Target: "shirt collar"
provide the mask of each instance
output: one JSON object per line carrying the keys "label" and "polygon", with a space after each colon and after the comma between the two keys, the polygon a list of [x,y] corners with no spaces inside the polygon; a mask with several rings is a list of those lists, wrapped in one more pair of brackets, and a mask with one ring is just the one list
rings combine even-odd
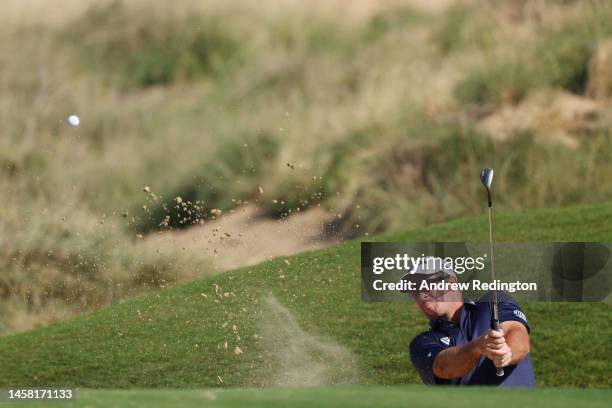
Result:
{"label": "shirt collar", "polygon": [[[429,325],[430,329],[441,328],[456,326],[456,324],[450,321],[445,318],[437,318],[429,321]],[[459,321],[462,326],[467,315],[466,311],[476,308],[476,304],[473,300],[465,299],[463,305],[461,309]]]}

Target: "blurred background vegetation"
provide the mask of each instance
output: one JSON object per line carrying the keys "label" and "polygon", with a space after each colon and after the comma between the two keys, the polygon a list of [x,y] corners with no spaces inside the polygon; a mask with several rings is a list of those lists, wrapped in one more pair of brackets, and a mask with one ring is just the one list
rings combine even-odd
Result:
{"label": "blurred background vegetation", "polygon": [[[0,334],[24,330],[115,302],[148,289],[173,284],[212,272],[207,260],[173,247],[155,248],[141,244],[147,235],[207,222],[239,206],[254,205],[263,217],[283,218],[317,205],[330,214],[322,235],[345,239],[421,226],[483,211],[482,191],[476,177],[483,166],[496,168],[496,207],[507,210],[606,201],[612,196],[611,132],[612,62],[612,3],[605,1],[377,1],[371,0],[161,1],[6,0],[0,18],[0,194],[2,198],[0,231]],[[74,113],[82,119],[79,128],[66,125],[66,117]]]}

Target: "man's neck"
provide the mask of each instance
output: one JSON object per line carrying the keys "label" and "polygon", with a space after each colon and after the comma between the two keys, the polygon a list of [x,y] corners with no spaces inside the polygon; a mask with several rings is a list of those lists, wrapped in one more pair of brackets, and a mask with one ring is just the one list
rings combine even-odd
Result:
{"label": "man's neck", "polygon": [[461,309],[463,305],[463,301],[456,301],[458,302],[453,302],[448,306],[450,306],[448,311],[447,312],[444,316],[446,319],[455,323],[458,323],[460,318],[461,310]]}

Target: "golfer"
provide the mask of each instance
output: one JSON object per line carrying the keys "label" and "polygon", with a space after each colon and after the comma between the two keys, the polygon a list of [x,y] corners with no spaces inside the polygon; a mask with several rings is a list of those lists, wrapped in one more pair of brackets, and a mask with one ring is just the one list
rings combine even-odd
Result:
{"label": "golfer", "polygon": [[[491,330],[492,311],[490,301],[475,302],[463,298],[460,290],[437,291],[433,290],[419,290],[422,281],[426,280],[428,284],[445,281],[451,283],[458,281],[453,270],[442,268],[441,258],[428,257],[429,261],[415,269],[414,273],[407,274],[401,279],[415,282],[417,290],[409,292],[419,308],[429,320],[429,329],[414,338],[409,347],[411,361],[425,384],[466,385],[489,385],[535,387],[533,368],[529,354],[530,350],[529,327],[526,316],[516,302],[507,295],[500,293],[499,306],[500,331]],[[496,376],[496,367],[504,367],[504,376]]]}

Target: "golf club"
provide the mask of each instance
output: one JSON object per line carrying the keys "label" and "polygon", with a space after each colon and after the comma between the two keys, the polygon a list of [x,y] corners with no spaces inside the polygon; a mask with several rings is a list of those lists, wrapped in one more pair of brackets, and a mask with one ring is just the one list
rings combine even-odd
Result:
{"label": "golf club", "polygon": [[[493,241],[492,218],[492,205],[491,186],[494,172],[492,168],[486,168],[482,170],[480,177],[482,183],[487,190],[488,202],[488,211],[489,231],[490,251],[491,261],[492,281],[496,282]],[[498,331],[500,330],[499,321],[499,315],[498,304],[497,291],[494,287],[493,292],[493,310],[492,329]],[[496,376],[504,376],[504,369],[499,366],[496,370]]]}

